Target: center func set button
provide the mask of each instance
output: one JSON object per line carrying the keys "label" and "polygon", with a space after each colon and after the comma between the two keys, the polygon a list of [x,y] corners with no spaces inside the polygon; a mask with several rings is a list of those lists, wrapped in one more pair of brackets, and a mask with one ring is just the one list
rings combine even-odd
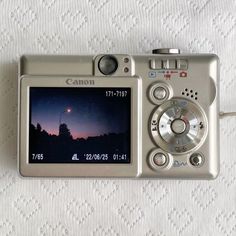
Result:
{"label": "center func set button", "polygon": [[186,126],[185,122],[181,119],[175,119],[171,124],[171,128],[174,133],[177,134],[181,134],[185,131],[186,127]]}

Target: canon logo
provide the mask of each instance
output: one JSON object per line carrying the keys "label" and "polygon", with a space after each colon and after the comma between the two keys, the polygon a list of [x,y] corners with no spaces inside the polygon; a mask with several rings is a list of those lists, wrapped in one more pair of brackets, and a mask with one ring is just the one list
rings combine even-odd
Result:
{"label": "canon logo", "polygon": [[69,78],[66,80],[66,84],[71,85],[81,85],[85,86],[94,85],[95,83],[95,81],[93,80],[85,80],[73,79]]}

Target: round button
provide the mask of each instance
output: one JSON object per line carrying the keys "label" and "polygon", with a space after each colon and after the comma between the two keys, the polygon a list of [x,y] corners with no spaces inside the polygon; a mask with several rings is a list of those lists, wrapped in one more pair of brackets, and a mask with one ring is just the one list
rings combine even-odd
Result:
{"label": "round button", "polygon": [[204,161],[204,159],[202,155],[198,153],[195,153],[191,155],[190,158],[190,162],[193,166],[198,167],[202,165]]}
{"label": "round button", "polygon": [[171,128],[174,133],[177,134],[182,134],[186,129],[186,123],[181,119],[175,119],[171,124]]}
{"label": "round button", "polygon": [[164,171],[168,169],[172,164],[172,160],[168,153],[163,152],[161,149],[153,149],[148,155],[148,159],[147,159],[149,164],[152,169],[160,171]]}
{"label": "round button", "polygon": [[110,55],[106,55],[102,57],[101,58],[98,63],[98,67],[101,73],[105,75],[110,75],[114,73],[116,71],[118,67],[118,63],[117,59],[113,56]]}
{"label": "round button", "polygon": [[161,166],[165,165],[167,161],[167,157],[162,153],[158,153],[153,156],[153,162],[156,164],[154,165]]}
{"label": "round button", "polygon": [[170,86],[165,83],[161,82],[157,82],[159,83],[152,84],[149,90],[149,97],[152,103],[157,104],[155,105],[159,105],[161,104],[172,96],[172,90]]}
{"label": "round button", "polygon": [[154,89],[153,94],[156,99],[161,100],[165,99],[165,98],[167,95],[166,89],[162,87],[158,87]]}

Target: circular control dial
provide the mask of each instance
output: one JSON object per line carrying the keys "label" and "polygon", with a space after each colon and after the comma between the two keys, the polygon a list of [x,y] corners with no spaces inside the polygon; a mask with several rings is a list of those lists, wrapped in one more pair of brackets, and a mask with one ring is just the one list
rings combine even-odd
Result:
{"label": "circular control dial", "polygon": [[167,101],[162,104],[156,109],[152,115],[150,128],[153,139],[158,146],[164,150],[170,153],[175,154],[187,152],[199,145],[203,142],[207,132],[207,123],[206,118],[203,112],[200,107],[193,103],[187,100],[183,99],[173,99]]}

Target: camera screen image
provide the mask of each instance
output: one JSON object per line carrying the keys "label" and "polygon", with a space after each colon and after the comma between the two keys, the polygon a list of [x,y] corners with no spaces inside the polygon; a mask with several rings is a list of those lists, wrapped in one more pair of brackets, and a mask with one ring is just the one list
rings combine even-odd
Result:
{"label": "camera screen image", "polygon": [[29,163],[130,163],[131,135],[131,88],[62,88],[40,87],[29,87],[30,104],[29,117]]}

